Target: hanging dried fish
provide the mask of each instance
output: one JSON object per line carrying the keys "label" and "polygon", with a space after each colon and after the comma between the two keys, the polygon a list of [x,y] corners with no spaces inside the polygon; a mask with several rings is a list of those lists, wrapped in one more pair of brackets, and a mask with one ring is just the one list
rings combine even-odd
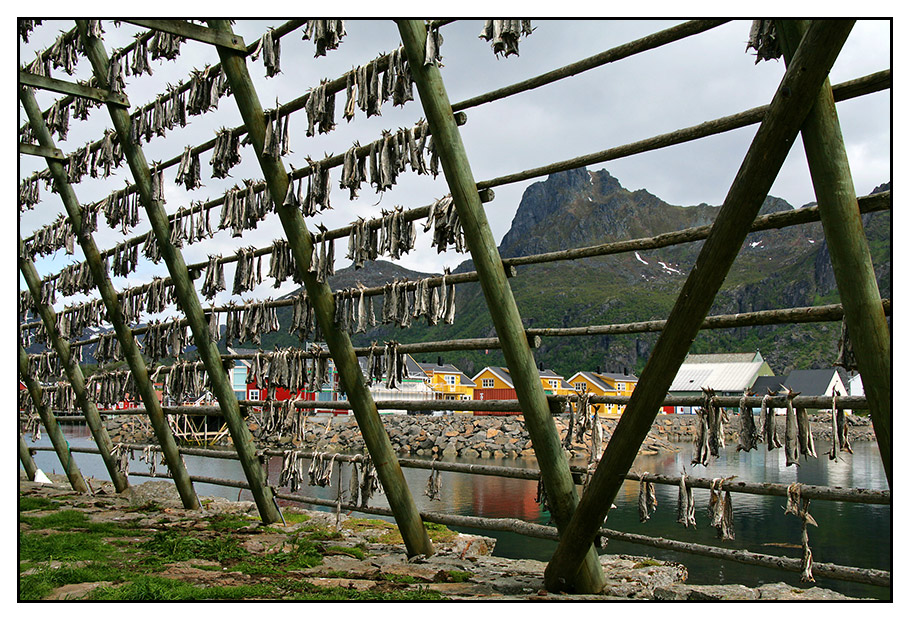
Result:
{"label": "hanging dried fish", "polygon": [[226,178],[230,169],[241,162],[239,135],[237,137],[230,129],[222,128],[216,135],[216,139],[210,164],[212,165],[212,176],[218,178]]}
{"label": "hanging dried fish", "polygon": [[746,50],[752,49],[756,50],[756,65],[760,60],[780,59],[782,52],[773,19],[758,19],[753,21],[750,29],[749,38],[747,43]]}
{"label": "hanging dried fish", "polygon": [[263,155],[275,159],[282,157],[290,152],[289,143],[289,114],[285,115],[283,122],[279,116],[280,105],[276,99],[276,106],[274,110],[266,112],[266,133],[263,146]]}
{"label": "hanging dried fish", "polygon": [[309,90],[305,107],[308,123],[306,135],[313,138],[317,129],[320,134],[328,133],[335,128],[335,94],[327,91],[328,80],[322,80],[319,86]]}
{"label": "hanging dried fish", "polygon": [[685,469],[682,470],[680,479],[677,508],[677,522],[685,525],[686,529],[690,525],[696,528],[695,513],[695,505],[692,487],[688,484]]}
{"label": "hanging dried fish", "polygon": [[397,389],[400,384],[403,380],[403,375],[405,367],[403,354],[398,352],[399,343],[395,341],[387,341],[385,344],[385,367],[386,383],[385,385],[387,389]]}
{"label": "hanging dried fish", "polygon": [[238,257],[233,286],[233,294],[239,294],[249,291],[262,282],[261,256],[255,257],[256,248],[252,246],[247,247],[238,249]]}
{"label": "hanging dried fish", "polygon": [[214,298],[217,293],[226,289],[223,266],[221,262],[221,254],[216,255],[209,255],[204,280],[201,291],[203,296],[210,301]]}
{"label": "hanging dried fish", "polygon": [[712,480],[710,490],[709,513],[711,516],[711,525],[715,527],[717,532],[717,537],[723,540],[733,540],[735,537],[733,526],[732,504],[727,505],[730,501],[730,494],[728,490],[723,495],[723,487],[726,482],[736,476],[725,478],[716,478]]}
{"label": "hanging dried fish", "polygon": [[793,406],[792,401],[799,393],[783,386],[782,387],[787,390],[787,408],[784,446],[786,458],[786,466],[795,465],[799,465],[798,461],[799,455],[799,434],[797,416]]}
{"label": "hanging dried fish", "polygon": [[640,484],[639,489],[638,504],[639,518],[641,523],[648,521],[653,511],[657,504],[653,483],[644,481],[643,477],[649,473],[644,471],[639,477]]}
{"label": "hanging dried fish", "polygon": [[697,408],[696,413],[694,451],[691,465],[700,465],[707,466],[710,460],[710,452],[708,446],[709,427],[708,420],[708,412],[703,408]]}
{"label": "hanging dried fish", "polygon": [[350,200],[355,200],[358,196],[358,192],[367,175],[367,156],[358,157],[357,152],[360,147],[359,142],[355,142],[346,152],[344,157],[342,173],[340,181],[340,188],[350,190]]}
{"label": "hanging dried fish", "polygon": [[357,505],[359,497],[360,485],[358,470],[358,465],[356,461],[351,461],[351,472],[349,480],[348,497],[348,502],[352,505]]}
{"label": "hanging dried fish", "polygon": [[757,433],[751,407],[746,407],[746,398],[756,395],[748,390],[744,390],[743,396],[740,401],[739,407],[740,427],[739,443],[737,447],[737,451],[749,451],[757,447],[758,434]]}
{"label": "hanging dried fish", "polygon": [[164,58],[168,60],[174,60],[179,54],[180,50],[180,46],[185,40],[185,38],[174,34],[156,30],[150,40],[149,47],[152,59]]}
{"label": "hanging dried fish", "polygon": [[840,451],[840,433],[838,428],[837,401],[837,397],[838,393],[836,389],[832,389],[832,398],[831,415],[832,433],[831,450],[828,452],[829,460],[837,461]]}
{"label": "hanging dried fish", "polygon": [[760,420],[761,418],[761,430],[762,436],[767,445],[767,450],[771,451],[782,446],[777,434],[774,416],[774,410],[769,405],[768,401],[778,393],[768,388],[768,394],[764,395],[762,399]]}
{"label": "hanging dried fish", "polygon": [[300,487],[304,479],[303,467],[304,465],[304,459],[299,451],[289,450],[284,453],[282,464],[282,468],[279,477],[279,486],[286,486],[290,487],[290,492],[295,493]]}
{"label": "hanging dried fish", "polygon": [[430,212],[427,222],[424,226],[424,232],[428,232],[433,227],[433,232],[431,246],[436,247],[438,253],[445,251],[451,246],[459,253],[463,253],[465,249],[465,240],[459,217],[452,197],[448,195],[438,200],[430,207]]}
{"label": "hanging dried fish", "polygon": [[788,486],[787,493],[787,504],[785,510],[785,514],[791,514],[802,520],[801,540],[803,553],[802,558],[802,568],[801,581],[808,582],[814,582],[814,578],[812,574],[812,555],[809,545],[808,532],[807,525],[818,526],[817,522],[808,512],[810,500],[801,497],[801,483],[796,482]]}
{"label": "hanging dried fish", "polygon": [[340,43],[342,38],[346,35],[344,20],[321,19],[311,19],[306,21],[306,28],[302,36],[302,40],[309,40],[314,42],[316,48],[315,57],[326,56],[326,51],[336,49]]}
{"label": "hanging dried fish", "polygon": [[441,472],[435,468],[435,461],[429,475],[425,491],[425,495],[432,501],[441,501]]}
{"label": "hanging dried fish", "polygon": [[806,408],[801,407],[796,409],[798,436],[799,453],[803,456],[817,458],[811,429],[811,425]]}
{"label": "hanging dried fish", "polygon": [[133,75],[138,76],[144,73],[152,76],[152,70],[149,63],[148,52],[148,39],[141,34],[134,35],[136,40],[133,49],[132,61],[129,65],[129,69],[131,70]]}
{"label": "hanging dried fish", "polygon": [[365,456],[361,470],[361,481],[360,490],[361,500],[360,507],[364,508],[368,506],[369,499],[377,492],[382,493],[383,489],[376,470],[369,456]]}
{"label": "hanging dried fish", "polygon": [[301,208],[302,214],[306,217],[313,216],[323,210],[331,208],[330,201],[330,167],[323,165],[322,161],[314,162],[308,158],[307,159],[310,169],[307,179],[307,191],[305,199],[301,202]]}
{"label": "hanging dried fish", "polygon": [[119,55],[115,54],[110,57],[107,81],[111,93],[118,94],[123,94],[125,87],[125,82],[122,64],[122,60]]}
{"label": "hanging dried fish", "polygon": [[428,28],[425,47],[425,56],[424,65],[434,65],[438,67],[442,67],[442,57],[440,52],[441,46],[443,42],[443,38],[439,28]]}
{"label": "hanging dried fish", "polygon": [[501,55],[507,57],[512,54],[519,55],[519,40],[522,35],[527,36],[535,30],[531,26],[530,20],[516,20],[487,20],[479,37],[491,43],[493,50],[497,57]]}
{"label": "hanging dried fish", "polygon": [[853,452],[848,437],[848,424],[845,410],[841,408],[832,413],[833,416],[836,412],[838,434],[836,439],[839,445],[839,450],[852,454]]}
{"label": "hanging dried fish", "polygon": [[842,319],[842,330],[838,345],[838,356],[833,365],[841,367],[848,371],[856,371],[858,368],[852,342],[849,336],[846,318]]}
{"label": "hanging dried fish", "polygon": [[31,31],[37,26],[42,24],[42,20],[18,19],[18,36],[26,43],[28,43],[28,38]]}
{"label": "hanging dried fish", "polygon": [[198,152],[194,153],[192,147],[188,146],[184,151],[179,166],[176,178],[176,182],[185,186],[188,191],[201,187],[201,166]]}
{"label": "hanging dried fish", "polygon": [[255,50],[250,55],[251,60],[257,60],[261,53],[263,57],[263,63],[266,70],[266,77],[273,77],[280,72],[280,38],[274,36],[274,28],[269,28],[260,39]]}

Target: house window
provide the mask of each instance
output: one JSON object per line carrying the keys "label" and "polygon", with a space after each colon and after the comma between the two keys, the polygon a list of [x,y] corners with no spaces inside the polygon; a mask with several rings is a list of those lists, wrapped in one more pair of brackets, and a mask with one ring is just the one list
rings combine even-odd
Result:
{"label": "house window", "polygon": [[454,375],[444,375],[446,383],[452,386],[456,385],[456,376]]}
{"label": "house window", "polygon": [[621,392],[625,391],[626,387],[625,383],[618,382],[616,385],[616,390]]}
{"label": "house window", "polygon": [[256,389],[250,389],[249,392],[248,398],[249,400],[258,401],[260,397],[260,390]]}
{"label": "house window", "polygon": [[482,387],[485,388],[493,388],[495,384],[495,380],[491,378],[489,379],[482,379]]}
{"label": "house window", "polygon": [[549,380],[549,384],[551,389],[557,389],[559,386],[559,381],[557,380]]}
{"label": "house window", "polygon": [[583,392],[587,391],[587,383],[585,382],[579,382],[574,384],[574,389],[577,391]]}

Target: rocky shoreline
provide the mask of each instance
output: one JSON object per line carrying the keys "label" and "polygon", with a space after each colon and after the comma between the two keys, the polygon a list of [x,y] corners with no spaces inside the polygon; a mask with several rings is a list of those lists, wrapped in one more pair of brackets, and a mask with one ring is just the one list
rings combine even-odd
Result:
{"label": "rocky shoreline", "polygon": [[[743,600],[849,600],[843,594],[817,587],[802,589],[783,583],[764,584],[755,588],[738,585],[687,585],[688,571],[683,564],[639,556],[601,555],[607,585],[600,594],[578,595],[548,593],[543,586],[544,561],[493,557],[494,539],[435,528],[431,535],[437,553],[430,557],[407,558],[394,524],[286,506],[282,509],[288,524],[261,525],[253,502],[234,502],[219,498],[201,498],[202,510],[184,510],[171,481],[150,481],[116,494],[110,482],[92,481],[93,494],[74,493],[63,476],[51,475],[51,484],[30,483],[20,471],[19,496],[40,507],[20,511],[19,536],[55,536],[56,529],[46,529],[58,511],[79,512],[88,531],[129,530],[129,544],[122,547],[125,554],[148,545],[143,541],[164,536],[175,541],[195,537],[201,550],[206,542],[230,540],[245,561],[196,557],[163,564],[160,571],[140,577],[160,585],[180,582],[207,600],[221,600],[231,588],[257,588],[257,601],[317,597],[321,600],[386,599],[390,596],[431,595],[431,600],[476,601]],[[131,586],[135,576],[127,572],[119,580],[81,581],[74,577],[39,597],[43,600],[83,600]],[[291,550],[299,547],[302,536],[311,539],[322,552],[321,560],[312,567],[280,571],[273,576],[243,568],[286,560]],[[20,560],[19,581],[67,572],[60,569],[87,569],[90,561]],[[211,523],[226,523],[232,514],[243,520],[234,527],[212,530]],[[100,556],[96,562],[111,561]],[[105,540],[117,542],[116,535]]]}
{"label": "rocky shoreline", "polygon": [[[479,416],[460,414],[436,416],[391,414],[381,416],[394,450],[404,456],[430,456],[504,459],[535,456],[522,416]],[[363,438],[353,415],[307,417],[304,429],[298,436],[289,428],[278,431],[266,432],[267,421],[259,414],[254,414],[247,421],[259,448],[300,449],[347,453],[364,451]],[[688,442],[694,437],[696,415],[660,414],[638,452],[647,455],[679,451],[671,442]],[[138,416],[121,416],[107,420],[107,428],[114,443],[146,443],[155,441],[149,423]],[[875,441],[874,432],[869,417],[849,416],[848,420],[850,441]],[[814,437],[818,439],[831,440],[830,413],[811,416]],[[725,442],[735,444],[738,440],[739,420],[735,416],[725,429]],[[587,458],[590,446],[574,441],[569,449],[569,458]],[[619,420],[609,418],[600,420],[604,433],[604,446],[608,442]],[[560,416],[554,419],[560,437],[565,437],[567,418]],[[226,433],[220,444],[230,445],[230,438]]]}

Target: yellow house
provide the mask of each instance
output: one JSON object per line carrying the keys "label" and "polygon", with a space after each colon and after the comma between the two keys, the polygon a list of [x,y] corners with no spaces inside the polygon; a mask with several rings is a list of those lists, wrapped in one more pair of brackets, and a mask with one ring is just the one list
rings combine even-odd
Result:
{"label": "yellow house", "polygon": [[[572,376],[568,381],[575,391],[587,391],[598,396],[630,396],[637,385],[638,377],[621,373],[597,373],[586,371],[581,371]],[[625,409],[625,405],[603,404],[597,408],[598,414],[619,416]]]}
{"label": "yellow house", "polygon": [[451,364],[443,364],[419,363],[420,367],[427,376],[427,383],[434,390],[436,400],[473,400],[476,383]]}

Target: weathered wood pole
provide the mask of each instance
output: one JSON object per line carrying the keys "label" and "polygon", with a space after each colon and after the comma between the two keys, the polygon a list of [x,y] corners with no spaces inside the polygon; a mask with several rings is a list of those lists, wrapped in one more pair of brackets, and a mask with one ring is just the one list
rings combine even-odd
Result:
{"label": "weathered wood pole", "polygon": [[18,451],[19,459],[22,464],[27,476],[30,481],[34,481],[38,469],[30,452],[27,444],[22,434],[19,432],[18,439]]}
{"label": "weathered wood pole", "polygon": [[[87,494],[88,489],[80,470],[73,457],[68,444],[62,432],[52,411],[43,401],[43,390],[38,381],[29,373],[29,360],[25,350],[20,343],[18,349],[18,366],[19,374],[27,389],[49,438],[74,491]],[[30,479],[35,478],[31,474]]]}
{"label": "weathered wood pole", "polygon": [[[312,239],[299,208],[282,206],[290,181],[281,159],[262,156],[266,127],[265,115],[247,69],[245,55],[227,48],[217,47],[223,70],[228,80],[264,175],[277,213],[292,248],[297,268],[315,312],[317,320],[333,359],[368,450],[399,528],[409,556],[432,555],[434,550],[377,409],[365,381],[349,336],[334,324],[334,301],[331,289],[326,282],[321,283],[307,270],[313,253]],[[226,33],[232,32],[227,20],[209,20],[213,30]]]}
{"label": "weathered wood pole", "polygon": [[[200,505],[172,432],[168,424],[137,343],[123,315],[116,291],[111,282],[91,233],[83,229],[82,211],[74,189],[68,180],[67,174],[61,162],[48,158],[46,160],[57,190],[65,207],[76,238],[82,248],[93,279],[99,291],[107,312],[107,317],[111,322],[152,425],[155,436],[162,449],[167,467],[173,479],[184,508],[197,510]],[[27,88],[20,88],[20,100],[28,116],[31,127],[41,146],[54,149],[54,143],[33,93]]]}
{"label": "weathered wood pole", "polygon": [[[424,63],[427,32],[423,21],[401,19],[398,24],[408,60],[443,168],[445,177],[452,194],[465,236],[511,375],[540,468],[552,515],[562,533],[578,503],[578,496],[540,378],[502,262],[497,246],[478,195],[478,191],[463,142],[454,119],[452,108],[438,66]],[[593,535],[582,550],[583,569],[572,575],[576,590],[583,592],[598,592],[604,588],[605,580],[598,556],[592,545]]]}
{"label": "weathered wood pole", "polygon": [[[890,487],[892,470],[892,391],[891,336],[883,309],[867,239],[864,230],[846,150],[844,144],[830,82],[827,78],[802,128],[801,132],[835,276],[865,393],[870,404],[870,413],[884,468]],[[786,62],[790,62],[808,26],[808,22],[796,20],[776,20],[776,27]]]}
{"label": "weathered wood pole", "polygon": [[853,25],[853,21],[825,21],[813,23],[787,70],[738,172],[693,268],[680,293],[648,362],[581,501],[545,572],[545,584],[548,590],[561,591],[570,587],[587,547],[591,543],[653,423],[660,406],[747,235],[750,228],[819,90]]}
{"label": "weathered wood pole", "polygon": [[57,329],[55,312],[51,306],[42,302],[41,287],[41,279],[33,263],[26,257],[21,237],[19,237],[19,268],[26,282],[38,313],[41,317],[52,344],[73,390],[77,402],[84,415],[106,468],[118,493],[129,487],[128,478],[119,470],[116,459],[112,455],[113,445],[94,402],[86,393],[84,376],[80,367],[71,357],[71,348],[69,342],[64,339]]}
{"label": "weathered wood pole", "polygon": [[[170,226],[167,215],[161,203],[152,197],[149,167],[142,149],[130,139],[130,114],[118,106],[107,105],[108,110],[136,185],[140,200],[146,209],[157,242],[173,283],[179,306],[187,318],[199,356],[203,360],[210,379],[213,393],[218,401],[230,430],[232,439],[263,523],[267,524],[280,521],[281,517],[262,465],[257,456],[251,433],[240,413],[238,402],[227,373],[222,365],[216,342],[211,337],[201,304],[181,253],[170,240]],[[109,60],[101,40],[89,33],[86,20],[76,20],[85,55],[91,62],[95,78],[100,84],[107,85]]]}

